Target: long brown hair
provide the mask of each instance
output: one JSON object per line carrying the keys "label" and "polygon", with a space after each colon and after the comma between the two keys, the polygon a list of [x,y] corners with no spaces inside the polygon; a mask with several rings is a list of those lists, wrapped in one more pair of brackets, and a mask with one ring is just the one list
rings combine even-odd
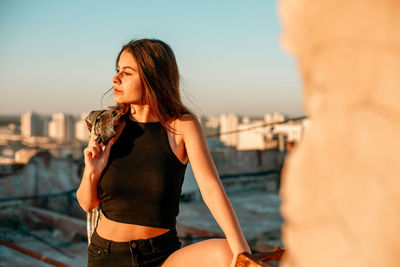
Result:
{"label": "long brown hair", "polygon": [[166,122],[177,119],[182,115],[187,114],[195,115],[186,107],[183,104],[180,97],[179,84],[179,72],[174,53],[168,44],[156,39],[141,39],[139,40],[133,40],[123,46],[116,60],[116,66],[118,65],[119,59],[123,51],[130,52],[135,59],[138,66],[138,70],[143,87],[143,102],[149,104],[150,111],[159,119],[163,127],[173,132],[176,132]]}

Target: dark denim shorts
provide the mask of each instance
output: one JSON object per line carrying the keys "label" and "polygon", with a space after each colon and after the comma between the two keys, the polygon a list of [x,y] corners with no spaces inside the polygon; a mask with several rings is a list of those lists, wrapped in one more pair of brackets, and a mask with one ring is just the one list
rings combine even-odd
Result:
{"label": "dark denim shorts", "polygon": [[134,240],[127,242],[116,242],[105,239],[99,236],[95,230],[91,238],[91,242],[88,249],[88,267],[112,266],[113,267],[154,267],[161,266],[168,256],[181,247],[181,243],[178,239],[176,229],[172,229],[161,235],[151,238]]}

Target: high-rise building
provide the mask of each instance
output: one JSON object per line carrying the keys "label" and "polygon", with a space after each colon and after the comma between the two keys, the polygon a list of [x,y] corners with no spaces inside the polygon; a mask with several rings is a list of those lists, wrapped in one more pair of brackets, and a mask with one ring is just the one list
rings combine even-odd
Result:
{"label": "high-rise building", "polygon": [[42,136],[43,134],[43,125],[42,121],[41,116],[36,113],[32,111],[29,111],[21,115],[21,135],[24,136]]}
{"label": "high-rise building", "polygon": [[[234,114],[235,113],[231,113],[229,114],[222,114],[220,117],[220,140],[227,146],[229,146],[236,147],[236,146],[238,142],[238,134],[233,131],[238,131],[239,119],[238,115]],[[228,132],[233,132],[235,133],[230,133]]]}
{"label": "high-rise building", "polygon": [[75,123],[75,137],[80,141],[88,141],[89,133],[85,120],[88,115],[88,113],[82,113],[80,117],[80,120]]}
{"label": "high-rise building", "polygon": [[64,114],[64,113],[59,112],[61,113],[54,113],[52,116],[52,121],[49,122],[49,136],[55,139],[65,141],[71,140],[75,138],[75,125],[73,116]]}
{"label": "high-rise building", "polygon": [[49,124],[51,120],[51,116],[47,115],[43,115],[45,116],[41,116],[42,120],[42,122],[43,136],[44,136],[48,137],[49,135]]}

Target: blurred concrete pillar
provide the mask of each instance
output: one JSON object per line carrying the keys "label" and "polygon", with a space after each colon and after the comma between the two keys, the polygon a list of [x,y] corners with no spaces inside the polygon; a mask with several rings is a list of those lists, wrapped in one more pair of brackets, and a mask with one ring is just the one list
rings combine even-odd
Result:
{"label": "blurred concrete pillar", "polygon": [[282,212],[284,217],[283,240],[287,252],[280,266],[289,267],[400,266],[400,55],[400,0],[280,0],[279,12],[283,25],[282,45],[296,56],[303,86],[305,108],[313,123],[305,133],[302,140],[285,162],[281,191],[282,199]]}

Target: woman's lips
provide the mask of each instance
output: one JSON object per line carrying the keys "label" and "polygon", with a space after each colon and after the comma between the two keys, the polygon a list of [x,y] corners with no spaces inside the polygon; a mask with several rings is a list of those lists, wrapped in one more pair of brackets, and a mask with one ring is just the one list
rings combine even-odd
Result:
{"label": "woman's lips", "polygon": [[123,92],[119,90],[115,88],[114,89],[114,93],[116,94],[121,93]]}

